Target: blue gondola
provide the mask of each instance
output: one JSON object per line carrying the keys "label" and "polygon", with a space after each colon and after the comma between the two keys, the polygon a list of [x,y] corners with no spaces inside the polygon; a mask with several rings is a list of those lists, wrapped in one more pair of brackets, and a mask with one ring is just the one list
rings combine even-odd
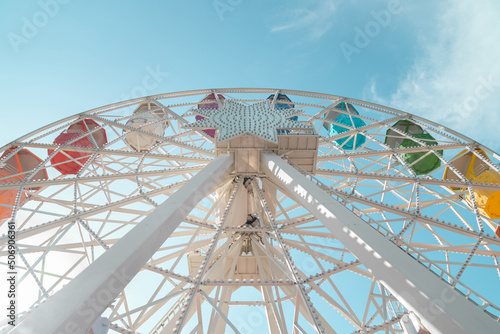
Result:
{"label": "blue gondola", "polygon": [[[293,102],[288,98],[288,96],[284,94],[278,94],[275,105],[275,109],[284,110],[291,109],[295,107],[292,103],[292,105],[285,103],[280,103],[279,101]],[[287,130],[277,130],[278,135],[285,135],[289,133],[291,131]],[[298,116],[293,116],[287,119],[291,120],[296,121],[298,120]],[[267,99],[272,101],[274,99],[274,95],[270,95]]]}

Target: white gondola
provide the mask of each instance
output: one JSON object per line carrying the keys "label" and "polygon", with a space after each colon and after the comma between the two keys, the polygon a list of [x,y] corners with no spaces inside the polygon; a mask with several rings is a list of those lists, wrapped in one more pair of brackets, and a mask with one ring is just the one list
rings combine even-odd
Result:
{"label": "white gondola", "polygon": [[135,151],[147,151],[156,144],[161,141],[161,137],[163,136],[165,131],[169,123],[166,119],[166,113],[162,109],[152,102],[146,102],[139,105],[137,109],[134,111],[132,116],[126,124],[127,126],[139,130],[137,131],[129,131],[129,129],[124,129],[125,135],[125,140]]}

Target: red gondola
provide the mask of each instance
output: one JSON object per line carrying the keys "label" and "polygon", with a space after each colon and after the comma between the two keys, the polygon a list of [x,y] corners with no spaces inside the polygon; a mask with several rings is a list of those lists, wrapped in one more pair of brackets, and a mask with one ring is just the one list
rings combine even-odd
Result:
{"label": "red gondola", "polygon": [[[212,103],[200,104],[198,105],[198,109],[218,109],[219,107],[217,101],[215,97],[215,94],[211,93],[213,94],[208,94],[201,102],[209,101],[213,101]],[[207,129],[205,130],[201,130],[204,132],[209,136],[213,138],[215,137],[215,129]],[[197,121],[205,119],[206,118],[200,115],[195,116],[196,121]],[[223,95],[219,94],[218,97],[219,101],[223,102],[225,99]]]}
{"label": "red gondola", "polygon": [[[54,144],[71,146],[92,148],[101,147],[107,143],[107,139],[105,130],[101,128],[79,139],[75,140],[75,138],[79,137],[88,132],[100,127],[100,125],[91,119],[84,119],[72,124],[67,130],[63,132],[55,139]],[[64,175],[73,174],[77,174],[88,160],[92,153],[88,152],[80,152],[76,151],[62,150],[55,155],[51,160],[52,166]],[[48,150],[49,155],[52,154],[54,150]]]}

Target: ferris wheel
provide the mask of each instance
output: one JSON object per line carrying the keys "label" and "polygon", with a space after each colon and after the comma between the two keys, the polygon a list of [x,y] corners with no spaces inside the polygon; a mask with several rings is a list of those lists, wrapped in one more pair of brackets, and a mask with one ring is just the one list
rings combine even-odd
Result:
{"label": "ferris wheel", "polygon": [[355,333],[500,333],[500,222],[500,155],[455,131],[403,111],[342,96],[292,90],[238,88],[185,91],[128,100],[83,112],[43,127],[0,148],[0,247],[2,267],[16,277],[16,327],[10,326],[8,318],[1,323],[2,333]]}

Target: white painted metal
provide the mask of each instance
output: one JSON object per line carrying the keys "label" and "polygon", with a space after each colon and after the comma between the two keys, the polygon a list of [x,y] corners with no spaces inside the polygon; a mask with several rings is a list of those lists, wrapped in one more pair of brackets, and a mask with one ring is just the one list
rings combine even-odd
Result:
{"label": "white painted metal", "polygon": [[108,306],[147,262],[156,251],[160,247],[198,202],[213,191],[213,187],[218,185],[227,175],[234,160],[231,154],[226,154],[218,157],[182,187],[104,254],[59,292],[35,310],[29,316],[9,333],[16,334],[55,333],[85,333]]}
{"label": "white painted metal", "polygon": [[294,110],[286,111],[278,110],[271,107],[270,102],[267,100],[262,102],[256,103],[248,106],[232,101],[226,101],[222,109],[206,110],[198,110],[199,113],[208,118],[186,126],[187,128],[202,129],[214,128],[219,130],[218,137],[218,142],[221,143],[229,139],[246,134],[250,134],[262,138],[271,142],[278,143],[278,138],[276,129],[307,129],[311,127],[303,123],[286,119],[290,117],[301,113]]}
{"label": "white painted metal", "polygon": [[411,320],[407,314],[405,314],[401,319],[401,324],[403,328],[405,334],[418,334],[418,333],[413,324]]}
{"label": "white painted metal", "polygon": [[[347,207],[426,268],[463,293],[472,305],[497,319],[500,315],[500,299],[494,288],[499,282],[500,239],[490,233],[497,228],[498,222],[482,215],[468,189],[499,190],[498,184],[482,184],[463,178],[452,182],[442,180],[443,171],[453,157],[464,150],[483,149],[488,157],[476,157],[490,169],[497,172],[500,161],[496,153],[451,130],[401,111],[366,102],[333,95],[289,90],[261,89],[215,89],[172,93],[130,100],[87,111],[44,127],[0,149],[5,159],[24,147],[37,154],[44,161],[28,174],[46,168],[48,180],[37,180],[29,176],[22,182],[6,183],[0,176],[0,191],[23,191],[29,201],[14,204],[12,208],[17,226],[19,290],[24,292],[18,306],[20,319],[27,318],[31,307],[48,300],[86,268],[110,251],[123,237],[218,155],[234,151],[236,172],[225,184],[195,207],[103,314],[111,323],[109,333],[171,333],[179,319],[214,236],[219,237],[191,305],[186,313],[182,332],[204,333],[232,331],[230,323],[240,332],[276,333],[315,332],[314,320],[295,285],[302,285],[327,333],[372,332],[403,334],[400,320],[406,314],[413,315],[339,240],[297,202],[292,192],[278,187],[262,174],[260,151],[273,152],[283,157],[334,198],[347,203]],[[245,106],[243,115],[271,97],[275,105],[278,94],[286,94],[294,106],[294,110],[257,113],[255,118],[247,117],[248,124],[237,129],[254,129],[220,143],[199,129],[191,129],[201,100],[208,94],[214,94],[221,108],[223,101]],[[53,144],[53,138],[83,117],[93,119],[107,132],[108,143],[99,149]],[[389,148],[385,143],[386,133],[398,120],[411,120],[436,137],[437,145],[431,147],[420,141],[412,148]],[[327,112],[342,101],[355,106],[366,126],[329,137],[322,125],[332,123]],[[276,143],[262,138],[255,122],[264,114],[277,118],[290,117],[293,113],[306,128],[281,132]],[[76,176],[60,176],[51,165],[48,150],[85,152],[90,158]],[[421,152],[429,154],[443,149],[440,168],[427,175],[415,175],[400,156]],[[169,124],[164,133],[130,125],[134,109],[146,103],[163,116],[160,124]],[[223,228],[218,226],[236,184],[231,181],[239,176],[251,178],[258,190],[239,187]],[[365,135],[366,142],[355,150],[344,150],[336,141],[354,134]],[[127,137],[143,139],[151,144],[146,151],[136,152],[127,141]],[[0,256],[6,256],[6,238],[4,234],[0,239]],[[258,217],[258,223],[244,224],[247,213]],[[0,219],[0,234],[6,232],[7,219]],[[276,129],[271,126],[262,132],[273,137]],[[297,275],[287,265],[291,259]]]}
{"label": "white painted metal", "polygon": [[469,302],[460,294],[422,266],[393,243],[348,209],[330,196],[283,160],[273,153],[264,152],[262,158],[266,173],[276,184],[289,190],[301,204],[324,224],[374,275],[404,305],[416,313],[433,333],[492,333],[500,331],[500,325]]}
{"label": "white painted metal", "polygon": [[[316,315],[317,311],[310,300],[310,297],[307,295],[306,288],[303,284],[298,274],[298,270],[294,264],[290,254],[285,244],[282,236],[276,225],[274,218],[268,206],[260,189],[253,183],[254,192],[257,196],[263,208],[265,214],[275,235],[289,271],[295,286],[297,289],[297,297],[296,304],[303,303],[313,322],[314,328],[318,333],[323,333],[324,329],[318,316]],[[294,325],[298,325],[298,321],[294,320]],[[295,306],[298,310],[299,307]]]}

